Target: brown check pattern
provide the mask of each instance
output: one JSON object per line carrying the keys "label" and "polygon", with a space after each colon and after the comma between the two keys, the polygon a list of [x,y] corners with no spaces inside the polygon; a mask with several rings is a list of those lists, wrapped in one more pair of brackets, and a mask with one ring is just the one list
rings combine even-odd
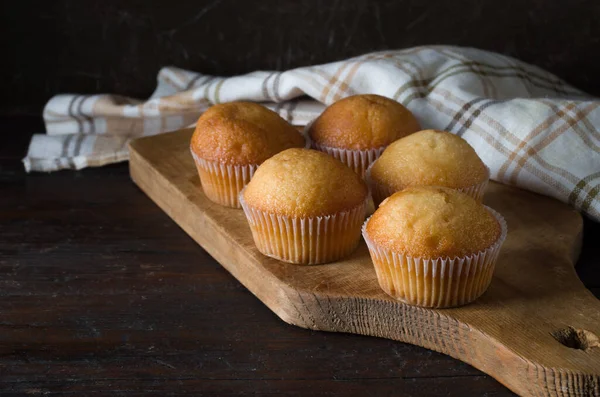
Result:
{"label": "brown check pattern", "polygon": [[339,62],[279,72],[257,72],[229,78],[204,75],[168,66],[159,72],[157,88],[153,95],[145,101],[114,95],[58,95],[50,100],[43,111],[47,133],[34,136],[24,163],[27,171],[51,171],[68,168],[77,169],[127,160],[127,141],[134,137],[152,135],[189,126],[212,104],[237,100],[262,102],[294,125],[305,125],[319,115],[324,107],[346,96],[364,93],[373,93],[393,98],[406,106],[417,116],[424,128],[444,129],[461,136],[471,144],[491,170],[492,179],[557,198],[583,211],[596,220],[600,220],[600,101],[570,86],[555,76],[536,67],[502,55],[474,49],[444,46],[426,46],[397,51],[377,52]]}

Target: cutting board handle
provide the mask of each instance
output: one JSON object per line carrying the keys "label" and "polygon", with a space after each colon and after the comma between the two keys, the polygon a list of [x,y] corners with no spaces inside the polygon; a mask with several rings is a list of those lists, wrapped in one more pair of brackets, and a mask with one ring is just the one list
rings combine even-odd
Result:
{"label": "cutting board handle", "polygon": [[[280,301],[278,308],[272,308],[285,321],[308,329],[361,334],[386,338],[417,345],[446,354],[468,363],[492,376],[515,392],[527,396],[600,396],[600,341],[597,332],[575,326],[557,327],[548,333],[549,325],[536,316],[523,320],[520,326],[512,319],[487,313],[488,321],[497,323],[492,332],[484,332],[469,322],[454,318],[453,313],[461,309],[435,310],[415,307],[387,299],[360,299],[326,296],[308,291],[286,290],[286,303]],[[600,313],[600,302],[589,293],[575,295],[571,303],[585,306],[584,313],[595,314]],[[581,312],[573,311],[573,315],[562,318],[558,323],[581,325]]]}

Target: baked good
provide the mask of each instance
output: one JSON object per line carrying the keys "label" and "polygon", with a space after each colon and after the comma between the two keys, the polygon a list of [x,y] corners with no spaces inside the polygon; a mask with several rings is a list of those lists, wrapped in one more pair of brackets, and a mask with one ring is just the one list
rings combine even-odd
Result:
{"label": "baked good", "polygon": [[490,283],[498,254],[507,232],[506,224],[501,215],[477,202],[471,197],[461,192],[443,187],[421,186],[408,188],[387,198],[366,222],[363,228],[363,235],[369,249],[381,288],[389,295],[406,303],[426,307],[442,308],[462,305],[471,302],[484,293]]}
{"label": "baked good", "polygon": [[411,186],[431,185],[447,187],[465,192],[477,200],[481,201],[489,179],[489,170],[474,150],[465,140],[449,132],[433,130],[424,130],[410,135],[391,144],[371,167],[368,171],[367,178],[376,205],[395,192]]}
{"label": "baked good", "polygon": [[344,162],[362,176],[370,164],[378,158],[387,145],[400,138],[420,130],[420,124],[410,111],[398,102],[379,95],[356,95],[339,100],[327,108],[308,128],[308,133],[313,148],[327,153]]}
{"label": "baked good", "polygon": [[224,206],[239,208],[238,196],[243,187],[248,183],[254,172],[261,163],[278,152],[289,148],[305,146],[305,139],[298,131],[274,112],[259,104],[247,102],[231,102],[211,106],[199,119],[192,137],[190,149],[196,164],[204,192],[209,199]]}
{"label": "baked good", "polygon": [[341,162],[323,153],[309,149],[288,149],[265,161],[258,169],[252,179],[240,195],[241,204],[248,219],[254,240],[259,251],[268,256],[288,262],[300,264],[314,264],[334,261],[351,253],[356,247],[360,239],[361,227],[364,220],[368,190],[364,181],[355,173]]}

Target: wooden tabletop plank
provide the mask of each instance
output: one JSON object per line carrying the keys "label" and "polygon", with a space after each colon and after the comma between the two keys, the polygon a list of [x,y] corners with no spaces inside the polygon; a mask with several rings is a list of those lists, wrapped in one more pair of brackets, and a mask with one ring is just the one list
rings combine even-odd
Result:
{"label": "wooden tabletop plank", "polygon": [[473,389],[479,394],[512,395],[503,386],[468,365],[429,350],[383,339],[303,330],[283,323],[217,263],[131,183],[124,165],[95,170],[26,176],[4,190],[0,202],[0,321],[0,391],[3,395],[54,392],[77,394],[92,390],[106,394],[120,391],[129,395],[177,393],[224,395],[253,391],[264,393],[306,393],[311,390],[317,395],[364,395],[367,390],[384,394],[402,390],[408,395],[438,395],[449,389],[458,394]]}
{"label": "wooden tabletop plank", "polygon": [[[512,393],[490,377],[457,360],[421,348],[384,339],[310,331],[284,324],[232,277],[177,226],[130,181],[126,164],[76,171],[25,175],[20,162],[27,139],[8,150],[0,165],[0,363],[0,395],[43,395],[49,393],[110,395],[230,395],[253,391],[263,394],[332,395],[481,395],[508,396]],[[600,297],[600,286],[599,251],[592,243],[600,228],[598,224],[586,221],[583,253],[577,269],[585,284]]]}

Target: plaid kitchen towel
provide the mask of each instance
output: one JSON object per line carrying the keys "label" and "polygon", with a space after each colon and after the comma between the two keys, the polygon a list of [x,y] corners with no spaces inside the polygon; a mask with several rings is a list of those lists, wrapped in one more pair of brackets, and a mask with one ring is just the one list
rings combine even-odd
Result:
{"label": "plaid kitchen towel", "polygon": [[328,105],[346,96],[364,93],[373,93],[393,98],[406,106],[416,115],[423,127],[450,131],[466,139],[490,168],[492,179],[560,199],[583,211],[600,222],[600,101],[568,85],[552,74],[509,57],[476,49],[445,46],[428,46],[396,51],[377,52],[339,62],[278,72],[256,72],[241,76],[227,78],[204,75],[168,66],[159,72],[157,89],[146,102],[115,95],[58,95],[50,100],[44,110],[47,135],[34,135],[24,164],[27,171],[53,171],[66,168],[77,169],[127,160],[127,141],[132,138],[170,131],[193,124],[202,112],[215,103],[239,100],[263,102],[294,125],[306,125]]}

